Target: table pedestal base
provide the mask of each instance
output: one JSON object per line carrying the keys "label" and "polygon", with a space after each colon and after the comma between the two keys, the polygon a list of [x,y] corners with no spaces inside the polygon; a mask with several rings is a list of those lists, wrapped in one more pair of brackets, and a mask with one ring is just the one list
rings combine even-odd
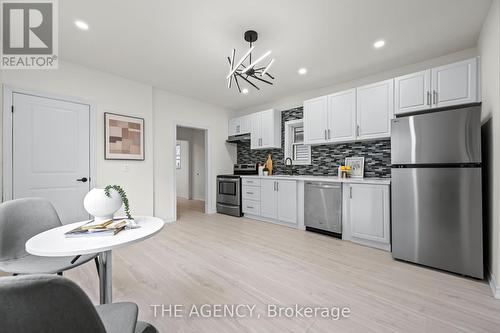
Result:
{"label": "table pedestal base", "polygon": [[107,304],[112,303],[112,255],[111,250],[99,253],[99,280],[100,300],[100,304]]}

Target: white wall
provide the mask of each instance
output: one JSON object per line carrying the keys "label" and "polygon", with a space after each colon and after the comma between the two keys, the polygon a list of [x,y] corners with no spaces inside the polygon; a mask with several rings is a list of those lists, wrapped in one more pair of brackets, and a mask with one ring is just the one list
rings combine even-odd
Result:
{"label": "white wall", "polygon": [[[95,103],[97,111],[96,129],[97,137],[97,167],[96,174],[97,178],[93,185],[117,184],[123,186],[128,193],[132,214],[141,215],[153,215],[153,126],[152,87],[116,76],[61,61],[59,70],[6,70],[0,72],[0,83],[11,86],[39,91],[62,96],[71,97]],[[126,114],[145,118],[145,161],[112,161],[104,160],[103,114],[107,111],[122,114]]]}
{"label": "white wall", "polygon": [[205,132],[204,130],[185,127],[177,127],[177,139],[182,140],[187,140],[189,143],[190,160],[189,181],[190,182],[188,199],[205,200]]}
{"label": "white wall", "polygon": [[333,93],[384,80],[430,68],[470,58],[477,56],[477,50],[473,48],[455,53],[432,59],[426,61],[379,73],[343,83],[325,87],[318,89],[306,91],[296,94],[284,97],[278,100],[268,103],[243,109],[237,111],[237,115],[242,115],[271,108],[281,110],[285,110],[301,106],[305,100]]}
{"label": "white wall", "polygon": [[488,201],[488,209],[483,212],[489,221],[487,225],[489,245],[489,257],[488,264],[491,276],[492,286],[497,298],[500,298],[500,221],[499,210],[500,188],[500,142],[500,24],[500,0],[493,0],[490,11],[483,26],[479,39],[478,48],[482,63],[481,77],[482,91],[482,121],[483,153],[487,158],[486,162],[483,157],[487,174],[487,183],[482,183],[488,195],[483,199]]}
{"label": "white wall", "polygon": [[176,168],[176,193],[177,197],[180,197],[188,199],[190,198],[190,152],[189,141],[181,140],[177,140],[177,144],[180,144],[181,148],[181,164],[180,168]]}
{"label": "white wall", "polygon": [[174,134],[178,125],[189,127],[209,129],[208,150],[207,154],[211,156],[212,166],[208,171],[208,181],[210,185],[209,194],[211,198],[208,203],[208,212],[214,212],[216,207],[216,174],[232,173],[233,165],[236,161],[236,146],[226,143],[228,126],[227,122],[232,113],[228,110],[188,98],[157,89],[153,89],[153,100],[155,135],[155,211],[156,215],[168,221],[174,220],[175,205],[174,172],[175,165],[173,158],[175,150],[174,144],[175,140]]}

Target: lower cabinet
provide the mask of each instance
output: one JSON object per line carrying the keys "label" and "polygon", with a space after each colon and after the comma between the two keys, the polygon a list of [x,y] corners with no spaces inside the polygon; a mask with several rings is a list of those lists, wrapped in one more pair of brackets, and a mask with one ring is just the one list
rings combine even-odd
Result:
{"label": "lower cabinet", "polygon": [[[257,215],[265,220],[282,224],[296,226],[298,221],[297,206],[297,181],[292,180],[261,179],[260,184],[260,213]],[[254,216],[256,214],[252,213],[258,210],[244,207],[248,204],[252,205],[252,202],[245,202],[245,198],[244,196],[243,205],[243,210]]]}
{"label": "lower cabinet", "polygon": [[344,212],[343,225],[346,239],[365,245],[389,251],[391,250],[390,225],[390,202],[389,185],[357,184],[344,184],[344,203],[343,214]]}

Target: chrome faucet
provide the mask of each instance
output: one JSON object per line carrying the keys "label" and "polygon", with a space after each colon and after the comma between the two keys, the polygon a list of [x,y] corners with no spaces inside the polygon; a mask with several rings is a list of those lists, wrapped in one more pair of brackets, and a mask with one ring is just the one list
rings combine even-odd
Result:
{"label": "chrome faucet", "polygon": [[287,157],[284,162],[284,164],[286,167],[290,167],[291,174],[293,177],[293,160],[291,158]]}

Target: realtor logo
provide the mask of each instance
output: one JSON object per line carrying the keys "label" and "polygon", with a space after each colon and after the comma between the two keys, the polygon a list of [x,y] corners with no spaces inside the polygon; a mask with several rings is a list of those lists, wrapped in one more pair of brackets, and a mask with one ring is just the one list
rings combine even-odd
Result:
{"label": "realtor logo", "polygon": [[58,51],[57,0],[33,0],[29,1],[19,0],[0,0],[1,6],[2,27],[1,59],[0,68],[5,69],[56,69],[58,66]]}

